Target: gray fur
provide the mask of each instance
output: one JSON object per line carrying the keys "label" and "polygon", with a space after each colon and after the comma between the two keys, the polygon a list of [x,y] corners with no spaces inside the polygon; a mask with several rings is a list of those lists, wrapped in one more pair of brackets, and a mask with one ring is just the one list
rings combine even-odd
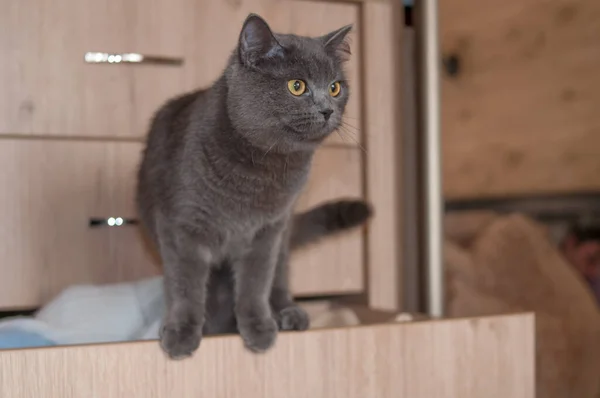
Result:
{"label": "gray fur", "polygon": [[[321,142],[339,127],[348,98],[348,89],[342,68],[343,56],[347,49],[344,40],[348,27],[319,38],[272,34],[266,22],[256,15],[250,15],[243,26],[238,45],[223,74],[210,88],[183,95],[168,102],[157,112],[152,123],[138,177],[138,205],[141,220],[160,252],[164,269],[167,312],[161,332],[161,346],[171,358],[190,356],[199,345],[203,330],[207,332],[220,321],[205,322],[205,318],[217,319],[222,312],[207,313],[207,303],[220,296],[232,297],[236,326],[247,348],[255,352],[265,351],[274,344],[278,329],[301,330],[308,328],[308,317],[294,302],[289,292],[287,275],[293,206],[306,181],[314,152]],[[297,98],[287,90],[287,80],[304,79],[310,91]],[[214,285],[220,272],[232,274],[231,286]],[[329,86],[336,81],[342,82],[342,93],[336,98],[329,95]],[[334,111],[325,118],[323,111]]]}
{"label": "gray fur", "polygon": [[[290,250],[292,251],[310,244],[314,244],[324,238],[364,224],[372,215],[371,207],[365,202],[360,200],[342,200],[325,203],[301,213],[294,215],[290,237]],[[237,333],[237,328],[234,310],[234,302],[232,294],[234,283],[233,274],[230,266],[226,263],[211,270],[208,287],[208,295],[206,309],[206,318],[203,335]],[[280,328],[286,330],[293,330],[292,320],[305,319],[300,315],[288,315],[279,318]]]}
{"label": "gray fur", "polygon": [[290,240],[292,250],[315,242],[326,236],[345,230],[360,226],[362,224],[372,216],[372,208],[366,202],[358,200],[341,200],[322,204],[319,206],[294,216]]}

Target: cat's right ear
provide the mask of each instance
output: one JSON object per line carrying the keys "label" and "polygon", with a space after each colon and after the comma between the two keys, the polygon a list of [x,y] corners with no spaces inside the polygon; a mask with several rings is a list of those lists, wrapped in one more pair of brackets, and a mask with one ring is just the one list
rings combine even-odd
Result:
{"label": "cat's right ear", "polygon": [[277,41],[267,23],[259,16],[255,14],[250,14],[246,19],[244,23],[240,34],[238,47],[240,62],[246,66],[255,67],[260,61],[273,58],[278,57],[283,55],[283,47]]}
{"label": "cat's right ear", "polygon": [[337,30],[320,37],[323,43],[325,48],[329,53],[337,55],[342,61],[347,61],[351,54],[350,45],[347,38],[349,33],[353,29],[353,25],[347,25]]}

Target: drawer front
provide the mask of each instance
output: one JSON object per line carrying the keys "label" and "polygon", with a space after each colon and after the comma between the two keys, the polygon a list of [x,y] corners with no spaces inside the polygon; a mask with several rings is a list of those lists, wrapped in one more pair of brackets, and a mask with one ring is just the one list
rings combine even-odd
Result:
{"label": "drawer front", "polygon": [[156,342],[146,342],[7,351],[0,351],[0,385],[2,396],[25,398],[78,398],[92,396],[106,398],[185,398],[208,397],[233,398],[429,398],[433,397],[456,398],[534,398],[534,320],[532,315],[511,315],[498,317],[401,324],[391,324],[280,334],[277,345],[265,355],[251,354],[244,349],[238,336],[206,337],[194,357],[181,361],[167,360]]}
{"label": "drawer front", "polygon": [[[106,283],[136,279],[158,273],[160,268],[148,250],[137,227],[125,225],[120,227],[90,227],[90,218],[120,217],[124,219],[135,218],[134,196],[136,171],[142,147],[140,143],[117,143],[50,140],[24,140],[2,139],[0,143],[0,212],[2,219],[0,226],[0,255],[3,260],[0,264],[0,308],[35,307],[45,302],[68,285],[84,283]],[[362,238],[359,232],[318,244],[307,253],[301,252],[293,265],[294,291],[299,294],[334,291],[354,291],[362,287]],[[360,169],[360,157],[355,149],[324,148],[316,157],[313,175],[302,201],[302,206],[309,206],[332,198],[361,196]],[[310,261],[299,263],[304,256],[309,256]]]}
{"label": "drawer front", "polygon": [[552,2],[529,0],[482,2],[475,0],[440,1],[442,50],[444,55],[456,54],[460,61],[460,71],[456,77],[444,76],[442,91],[444,186],[447,198],[470,198],[598,190],[600,186],[600,113],[597,108],[600,103],[600,50],[596,39],[600,36],[600,2],[580,0],[564,0]]}
{"label": "drawer front", "polygon": [[[111,216],[127,218],[134,216],[132,177],[139,158],[139,144],[125,143],[115,144],[79,142],[30,140],[0,140],[0,211],[2,218],[0,225],[0,254],[4,260],[0,263],[2,278],[0,282],[0,308],[34,307],[43,303],[68,285],[83,283],[104,283],[135,279],[156,273],[157,269],[141,262],[145,255],[134,243],[139,241],[137,227],[107,228],[90,228],[89,223],[92,217],[107,218]],[[127,250],[116,250],[127,242]]]}
{"label": "drawer front", "polygon": [[[0,134],[19,135],[95,136],[112,137],[140,137],[144,135],[152,114],[168,98],[189,90],[210,85],[221,73],[237,41],[242,23],[249,12],[257,12],[264,16],[276,31],[320,35],[358,20],[358,6],[284,1],[244,0],[240,2],[201,2],[189,0],[137,0],[98,1],[92,0],[41,0],[34,2],[5,2],[0,11],[0,24],[7,33],[0,36],[0,54],[6,61],[0,67]],[[360,119],[358,69],[360,58],[358,40],[354,40],[353,48],[354,54],[349,66],[353,95],[344,127],[330,141],[356,146],[359,139]],[[136,53],[182,61],[182,65],[155,65],[112,63],[92,64],[84,62],[86,52],[101,52],[113,54]],[[311,24],[303,24],[310,17]]]}
{"label": "drawer front", "polygon": [[[355,230],[327,239],[318,244],[307,247],[293,254],[291,266],[291,288],[298,295],[332,294],[360,292],[364,290],[364,229],[356,229]],[[363,198],[362,177],[362,153],[357,149],[336,147],[338,148],[322,148],[315,156],[312,175],[298,204],[298,210],[307,209],[325,201],[343,198]]]}
{"label": "drawer front", "polygon": [[138,66],[119,64],[88,64],[83,60],[86,52],[128,53],[133,52],[149,55],[166,56],[193,62],[182,38],[190,35],[186,31],[191,25],[191,17],[186,11],[185,0],[153,1],[151,6],[140,0],[95,1],[91,0],[43,0],[34,2],[3,2],[0,23],[7,31],[0,39],[0,53],[6,61],[0,68],[0,82],[4,89],[0,97],[0,134],[64,135],[73,136],[130,136],[141,133],[151,113],[149,107],[155,107],[166,98],[185,89],[186,85],[184,69],[190,66]]}

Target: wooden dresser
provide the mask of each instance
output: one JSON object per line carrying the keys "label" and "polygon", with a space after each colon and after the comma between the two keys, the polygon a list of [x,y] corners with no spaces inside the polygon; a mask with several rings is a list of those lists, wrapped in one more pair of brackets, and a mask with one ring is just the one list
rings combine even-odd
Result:
{"label": "wooden dresser", "polygon": [[[69,285],[130,281],[159,273],[159,268],[146,248],[136,225],[127,222],[136,218],[134,203],[135,177],[148,121],[155,109],[169,97],[199,87],[208,86],[221,72],[236,42],[243,19],[252,11],[263,16],[276,31],[318,36],[352,22],[355,26],[352,43],[353,56],[348,66],[353,93],[346,117],[347,126],[317,153],[310,181],[298,205],[302,210],[333,198],[364,198],[372,203],[377,214],[365,230],[357,230],[297,253],[293,258],[292,287],[297,297],[360,295],[371,308],[398,310],[401,304],[401,170],[397,165],[401,147],[400,66],[402,11],[392,0],[341,2],[290,0],[52,0],[22,1],[0,0],[0,229],[0,310],[39,307]],[[327,398],[465,398],[494,397],[533,398],[533,317],[526,314],[477,319],[447,320],[401,324],[388,321],[356,327],[281,334],[276,347],[265,355],[254,355],[244,350],[238,335],[206,338],[194,358],[178,362],[166,360],[156,341],[0,351],[0,397],[39,398],[166,398],[170,397]]]}
{"label": "wooden dresser", "polygon": [[[0,271],[5,276],[0,284],[0,308],[29,308],[41,305],[69,285],[80,283],[104,283],[133,280],[160,272],[143,243],[137,225],[89,225],[92,220],[135,219],[134,196],[135,176],[147,127],[154,111],[167,99],[182,92],[210,85],[219,75],[237,41],[241,24],[249,12],[259,13],[278,31],[317,36],[353,22],[355,28],[348,71],[353,92],[343,128],[317,153],[311,178],[298,206],[301,210],[335,198],[369,198],[381,214],[371,225],[369,237],[361,229],[300,252],[294,257],[292,288],[298,296],[366,293],[370,259],[386,260],[384,278],[393,277],[386,297],[371,300],[389,308],[397,305],[397,248],[380,240],[398,241],[394,168],[396,127],[393,101],[377,108],[365,106],[365,98],[376,96],[374,103],[390,100],[389,96],[365,85],[365,79],[387,79],[386,85],[394,84],[393,61],[381,65],[365,61],[367,54],[361,47],[365,39],[377,43],[376,52],[394,38],[388,26],[363,29],[360,3],[246,0],[242,2],[182,0],[152,1],[43,0],[35,2],[3,2],[0,24],[9,34],[0,38],[0,53],[6,61],[0,67],[0,195],[0,250],[3,260]],[[144,63],[126,62],[142,55]],[[366,148],[377,155],[377,160],[367,155]]]}

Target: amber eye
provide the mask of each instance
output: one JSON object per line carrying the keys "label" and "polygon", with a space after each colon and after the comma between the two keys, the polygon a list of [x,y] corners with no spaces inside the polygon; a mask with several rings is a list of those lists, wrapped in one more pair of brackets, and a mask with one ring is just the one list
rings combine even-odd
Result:
{"label": "amber eye", "polygon": [[332,97],[336,97],[340,94],[341,90],[341,86],[340,82],[335,82],[331,84],[329,88],[329,92]]}
{"label": "amber eye", "polygon": [[288,80],[287,86],[290,92],[295,96],[299,96],[305,93],[306,89],[306,83],[303,81],[298,79]]}

